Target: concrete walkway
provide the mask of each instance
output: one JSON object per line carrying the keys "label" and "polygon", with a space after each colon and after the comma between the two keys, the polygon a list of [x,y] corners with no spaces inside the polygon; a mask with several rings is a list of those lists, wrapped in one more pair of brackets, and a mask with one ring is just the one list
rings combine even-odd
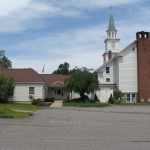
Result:
{"label": "concrete walkway", "polygon": [[63,105],[63,100],[55,100],[55,102],[49,107],[54,108],[61,108]]}

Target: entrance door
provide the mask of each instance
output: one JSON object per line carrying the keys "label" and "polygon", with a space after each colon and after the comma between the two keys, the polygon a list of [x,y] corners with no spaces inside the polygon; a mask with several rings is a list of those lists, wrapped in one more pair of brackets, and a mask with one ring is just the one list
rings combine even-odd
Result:
{"label": "entrance door", "polygon": [[135,103],[136,101],[136,94],[132,93],[133,94],[127,94],[126,97],[127,102],[131,103]]}
{"label": "entrance door", "polygon": [[63,87],[55,87],[53,88],[49,88],[49,97],[55,97],[56,100],[64,100],[68,98],[69,94],[68,91],[67,93]]}

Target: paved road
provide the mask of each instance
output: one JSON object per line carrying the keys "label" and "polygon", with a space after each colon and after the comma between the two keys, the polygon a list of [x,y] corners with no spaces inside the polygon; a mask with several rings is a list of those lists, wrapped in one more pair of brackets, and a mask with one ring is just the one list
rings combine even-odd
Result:
{"label": "paved road", "polygon": [[110,107],[98,109],[94,108],[53,108],[45,109],[41,110],[35,114],[35,116],[28,119],[0,119],[0,150],[150,150],[150,107],[118,107]]}

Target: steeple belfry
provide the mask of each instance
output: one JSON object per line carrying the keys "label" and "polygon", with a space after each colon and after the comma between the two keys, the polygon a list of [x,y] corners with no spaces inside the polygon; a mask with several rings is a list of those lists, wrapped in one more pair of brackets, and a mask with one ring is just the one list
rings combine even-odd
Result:
{"label": "steeple belfry", "polygon": [[117,30],[116,30],[114,18],[112,14],[112,7],[110,6],[109,22],[108,26],[108,30],[106,31],[107,33],[107,37],[104,42],[105,42],[105,52],[103,56],[104,58],[104,63],[105,63],[114,56],[120,51],[119,48],[119,43],[120,39],[117,38]]}

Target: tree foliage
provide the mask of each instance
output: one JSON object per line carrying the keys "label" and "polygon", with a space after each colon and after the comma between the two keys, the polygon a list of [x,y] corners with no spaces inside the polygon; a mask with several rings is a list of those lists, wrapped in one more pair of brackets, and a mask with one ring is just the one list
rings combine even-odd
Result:
{"label": "tree foliage", "polygon": [[112,94],[111,93],[108,103],[112,104],[116,104],[121,103],[122,97],[122,92],[120,91],[114,91],[112,96]]}
{"label": "tree foliage", "polygon": [[113,104],[115,103],[115,98],[114,100],[112,93],[109,98],[108,103]]}
{"label": "tree foliage", "polygon": [[0,102],[4,102],[9,100],[9,98],[13,96],[14,92],[14,80],[11,78],[7,78],[3,76],[0,76]]}
{"label": "tree foliage", "polygon": [[61,64],[57,67],[59,68],[52,73],[54,74],[61,74],[68,75],[69,73],[69,69],[70,65],[66,62],[63,64]]}
{"label": "tree foliage", "polygon": [[122,97],[122,92],[118,90],[116,91],[114,91],[113,96],[115,100],[115,103],[121,103]]}
{"label": "tree foliage", "polygon": [[82,71],[78,69],[78,70],[75,71],[75,72],[71,74],[69,79],[65,82],[65,86],[67,90],[71,92],[73,91],[79,94],[81,98],[85,97],[85,93],[89,94],[90,92],[94,92],[98,87],[98,80],[95,74],[93,73],[91,73],[87,71]]}
{"label": "tree foliage", "polygon": [[0,68],[12,68],[12,62],[5,56],[1,58],[0,59]]}

